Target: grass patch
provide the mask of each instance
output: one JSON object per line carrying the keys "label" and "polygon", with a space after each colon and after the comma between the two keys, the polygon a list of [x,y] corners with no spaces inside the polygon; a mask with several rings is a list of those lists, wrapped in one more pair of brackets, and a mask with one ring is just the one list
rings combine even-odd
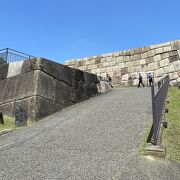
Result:
{"label": "grass patch", "polygon": [[11,117],[7,116],[4,116],[4,125],[0,124],[0,131],[7,129],[16,129],[15,123],[15,119]]}
{"label": "grass patch", "polygon": [[180,162],[180,90],[176,87],[170,87],[168,93],[168,99],[170,103],[168,104],[169,112],[166,116],[166,117],[168,124],[168,125],[167,129],[164,130],[163,135],[163,142],[166,146],[167,150],[167,158],[173,160]]}

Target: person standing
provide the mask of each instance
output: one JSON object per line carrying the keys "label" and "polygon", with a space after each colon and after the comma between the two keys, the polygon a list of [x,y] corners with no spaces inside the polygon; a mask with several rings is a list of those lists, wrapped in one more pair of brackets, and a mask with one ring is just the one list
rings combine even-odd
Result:
{"label": "person standing", "polygon": [[143,79],[141,74],[139,72],[139,78],[138,76],[139,82],[138,86],[139,88],[141,83],[142,84],[144,88],[145,86],[143,83]]}
{"label": "person standing", "polygon": [[153,78],[151,73],[149,73],[148,76],[149,86],[151,87],[153,82]]}
{"label": "person standing", "polygon": [[113,88],[112,81],[111,77],[107,74],[106,73],[107,81],[108,81],[110,86],[112,87],[110,88]]}

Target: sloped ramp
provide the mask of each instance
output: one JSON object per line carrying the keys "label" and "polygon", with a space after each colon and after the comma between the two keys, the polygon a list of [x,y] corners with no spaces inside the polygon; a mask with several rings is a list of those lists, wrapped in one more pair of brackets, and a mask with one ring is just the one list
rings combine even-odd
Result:
{"label": "sloped ramp", "polygon": [[[151,109],[150,88],[121,88],[119,89],[114,89],[106,94],[96,97],[70,107],[62,111],[48,117],[36,123],[30,128],[28,127],[0,137],[0,179],[44,179],[67,179],[71,180],[99,179],[105,180],[114,179],[167,179],[170,177],[176,179],[180,177],[178,173],[179,168],[173,168],[173,171],[167,171],[172,174],[167,176],[166,169],[172,164],[167,165],[162,171],[158,172],[158,167],[163,166],[164,162],[158,161],[151,161],[140,156],[136,153],[141,142],[141,134],[146,128],[148,123],[151,118]],[[162,176],[159,176],[161,172]]]}

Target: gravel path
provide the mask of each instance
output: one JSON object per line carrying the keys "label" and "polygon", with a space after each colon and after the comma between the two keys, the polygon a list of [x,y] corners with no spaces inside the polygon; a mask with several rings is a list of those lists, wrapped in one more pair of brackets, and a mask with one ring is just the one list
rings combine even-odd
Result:
{"label": "gravel path", "polygon": [[31,127],[24,128],[0,137],[0,179],[27,180],[35,179],[40,180],[52,179],[85,180],[131,179],[177,179],[179,177],[179,165],[173,163],[165,160],[149,159],[138,155],[137,150],[141,142],[141,136],[151,118],[151,111],[150,88],[117,88],[105,94],[90,99],[86,101],[72,106],[62,111],[52,115],[36,123]]}

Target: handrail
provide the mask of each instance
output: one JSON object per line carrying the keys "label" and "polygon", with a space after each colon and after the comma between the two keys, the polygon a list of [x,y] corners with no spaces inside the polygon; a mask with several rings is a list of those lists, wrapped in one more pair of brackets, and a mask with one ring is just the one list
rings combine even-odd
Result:
{"label": "handrail", "polygon": [[5,49],[1,49],[0,52],[0,60],[1,58],[4,62],[8,63],[18,61],[22,61],[23,59],[23,61],[28,59],[35,58],[35,57],[26,53],[22,52],[9,48],[3,48]]}
{"label": "handrail", "polygon": [[161,125],[163,115],[165,112],[165,104],[168,90],[169,84],[169,75],[167,75],[164,77],[159,81],[157,83],[161,84],[160,88],[158,85],[158,90],[155,94],[155,85],[154,83],[151,87],[152,103],[153,125],[152,143],[155,145],[159,144],[158,143],[159,130]]}

